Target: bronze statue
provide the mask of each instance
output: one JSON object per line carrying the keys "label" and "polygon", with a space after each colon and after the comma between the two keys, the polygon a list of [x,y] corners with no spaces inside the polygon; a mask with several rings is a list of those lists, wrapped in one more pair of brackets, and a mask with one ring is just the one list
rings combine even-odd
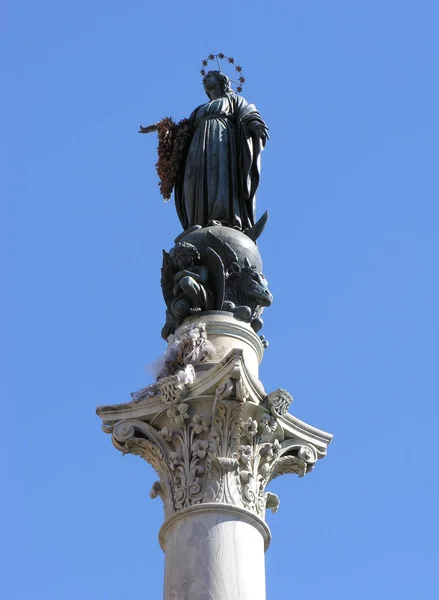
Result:
{"label": "bronze statue", "polygon": [[[140,128],[140,134],[159,130],[159,156],[158,171],[162,170],[165,178],[174,169],[172,181],[177,212],[183,229],[198,225],[203,227],[214,224],[220,224],[244,231],[251,229],[255,224],[255,199],[260,177],[260,155],[268,138],[268,129],[255,106],[233,92],[229,77],[220,71],[210,70],[203,76],[203,84],[209,101],[195,109],[189,119],[176,124],[169,119],[154,125]],[[170,165],[160,170],[160,153],[167,154]]]}
{"label": "bronze statue", "polygon": [[[162,335],[165,340],[192,314],[222,310],[233,314],[236,319],[248,323],[256,333],[264,325],[260,314],[273,302],[265,276],[262,272],[262,262],[256,242],[269,217],[266,211],[256,223],[255,214],[255,199],[260,177],[260,156],[268,138],[268,129],[255,106],[233,91],[231,86],[232,80],[220,70],[204,70],[210,60],[226,58],[233,65],[235,60],[218,53],[203,61],[203,84],[209,101],[195,109],[189,118],[176,123],[168,117],[149,127],[140,127],[140,133],[158,132],[158,157],[157,167],[162,195],[168,200],[174,191],[177,212],[184,231],[175,240],[175,246],[168,252],[164,251],[161,284],[167,310]],[[241,93],[244,79],[240,65],[234,67],[239,74],[236,90]]]}

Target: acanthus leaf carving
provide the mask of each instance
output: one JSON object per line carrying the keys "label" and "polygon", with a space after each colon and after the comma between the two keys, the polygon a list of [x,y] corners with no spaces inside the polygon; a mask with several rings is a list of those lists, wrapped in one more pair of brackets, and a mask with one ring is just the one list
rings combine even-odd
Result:
{"label": "acanthus leaf carving", "polygon": [[243,408],[243,401],[239,397],[239,391],[237,384],[240,378],[240,370],[235,368],[231,377],[226,378],[216,389],[214,401],[212,425],[210,433],[210,439],[209,456],[207,464],[208,471],[204,490],[205,496],[205,502],[228,502],[234,504],[239,504],[239,492],[237,482],[237,471],[239,464],[236,456],[240,439],[240,433]]}
{"label": "acanthus leaf carving", "polygon": [[266,508],[270,510],[275,514],[278,510],[280,503],[279,497],[275,494],[267,491],[266,496]]}
{"label": "acanthus leaf carving", "polygon": [[137,454],[149,462],[160,476],[160,481],[153,484],[150,497],[162,497],[167,518],[178,510],[200,503],[225,503],[238,506],[264,518],[266,509],[277,510],[279,501],[276,495],[266,491],[266,486],[275,478],[284,473],[294,473],[301,477],[312,470],[317,459],[324,455],[324,451],[297,437],[285,437],[284,414],[292,398],[283,390],[278,390],[265,398],[265,402],[252,400],[245,384],[246,376],[242,366],[242,357],[231,362],[226,375],[216,381],[215,386],[197,395],[187,390],[186,383],[171,375],[157,384],[162,386],[163,409],[149,417],[151,424],[140,420],[128,419],[112,424],[106,421],[105,430],[112,433],[114,445],[124,453]]}
{"label": "acanthus leaf carving", "polygon": [[307,466],[306,462],[294,456],[283,456],[278,459],[274,464],[271,470],[267,479],[267,483],[280,475],[294,473],[301,477],[305,475],[307,471]]}

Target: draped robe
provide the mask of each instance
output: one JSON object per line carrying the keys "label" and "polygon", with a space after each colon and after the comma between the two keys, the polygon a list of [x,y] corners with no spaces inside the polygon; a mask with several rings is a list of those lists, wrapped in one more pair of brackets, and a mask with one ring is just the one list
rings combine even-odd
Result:
{"label": "draped robe", "polygon": [[194,133],[190,142],[184,165],[175,187],[175,199],[178,216],[184,229],[194,225],[206,226],[209,221],[216,220],[225,225],[243,230],[253,226],[255,222],[255,197],[260,175],[260,155],[263,148],[263,141],[251,131],[251,125],[255,123],[265,125],[255,106],[239,96],[229,94],[198,107],[191,115],[191,121]]}

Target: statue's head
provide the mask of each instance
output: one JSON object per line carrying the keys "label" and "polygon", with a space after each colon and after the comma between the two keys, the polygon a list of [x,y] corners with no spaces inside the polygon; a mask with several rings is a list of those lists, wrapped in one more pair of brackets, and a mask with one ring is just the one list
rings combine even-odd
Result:
{"label": "statue's head", "polygon": [[195,246],[187,242],[180,242],[175,245],[171,252],[171,255],[178,269],[184,269],[190,266],[191,264],[200,260],[200,254]]}
{"label": "statue's head", "polygon": [[220,71],[214,70],[210,70],[203,78],[203,84],[207,95],[211,100],[211,93],[217,88],[219,88],[221,92],[221,96],[227,95],[233,93],[231,86],[230,78],[226,75]]}

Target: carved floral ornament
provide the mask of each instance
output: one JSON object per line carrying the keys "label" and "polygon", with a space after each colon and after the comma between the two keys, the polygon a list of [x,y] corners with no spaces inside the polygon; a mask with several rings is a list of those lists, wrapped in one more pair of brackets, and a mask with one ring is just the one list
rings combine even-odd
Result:
{"label": "carved floral ornament", "polygon": [[123,453],[139,455],[154,467],[160,479],[152,486],[151,497],[162,497],[166,518],[183,509],[200,504],[221,503],[245,509],[263,519],[267,508],[275,512],[280,502],[276,495],[266,491],[267,485],[276,477],[283,474],[294,473],[301,477],[310,472],[319,458],[323,458],[332,436],[309,426],[286,413],[293,399],[287,391],[279,389],[267,395],[262,385],[247,368],[243,350],[234,348],[220,360],[207,338],[205,323],[197,323],[181,328],[176,336],[171,337],[164,358],[164,365],[155,384],[133,394],[133,403],[98,408],[98,413],[102,418],[104,431],[112,434],[113,445]]}
{"label": "carved floral ornament", "polygon": [[312,444],[286,438],[281,421],[274,413],[268,397],[265,404],[258,406],[248,401],[250,395],[242,382],[240,374],[232,373],[217,385],[214,394],[209,398],[185,399],[184,391],[170,403],[163,398],[163,410],[151,419],[150,423],[132,419],[120,421],[112,425],[108,424],[105,430],[112,433],[113,443],[121,452],[136,454],[148,461],[158,473],[160,480],[152,486],[151,497],[161,496],[164,504],[166,518],[186,507],[202,503],[226,503],[246,509],[264,519],[266,507],[276,513],[279,503],[277,496],[265,491],[267,484],[281,474],[294,473],[301,477],[313,469],[315,463],[322,454]]}

